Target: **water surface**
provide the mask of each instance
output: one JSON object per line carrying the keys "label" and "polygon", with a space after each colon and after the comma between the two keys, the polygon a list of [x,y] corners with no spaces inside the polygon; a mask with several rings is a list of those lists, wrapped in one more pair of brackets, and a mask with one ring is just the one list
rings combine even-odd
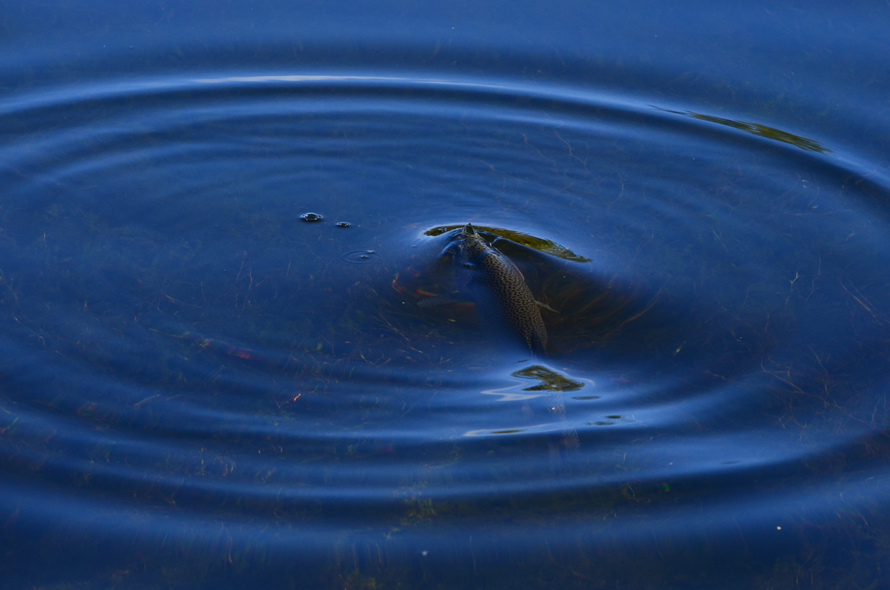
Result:
{"label": "water surface", "polygon": [[[609,12],[562,2],[545,14],[537,7],[491,5],[451,13],[413,12],[397,2],[337,18],[327,6],[228,5],[207,14],[143,3],[126,20],[116,6],[98,15],[62,6],[20,8],[7,15],[0,107],[0,335],[0,432],[3,575],[13,587],[92,586],[477,587],[864,587],[884,579],[887,565],[888,232],[884,53],[886,10],[839,16],[830,9],[712,9],[700,14],[638,6]],[[427,303],[455,291],[454,267],[440,256],[454,229],[469,222],[516,263],[539,302],[550,339],[546,356],[506,347],[469,302]]]}

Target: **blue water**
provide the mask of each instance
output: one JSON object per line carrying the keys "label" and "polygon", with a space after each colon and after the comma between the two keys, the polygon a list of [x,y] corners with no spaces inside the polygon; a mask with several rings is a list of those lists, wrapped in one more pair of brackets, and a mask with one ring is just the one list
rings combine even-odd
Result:
{"label": "blue water", "polygon": [[[493,2],[428,7],[411,3],[118,3],[5,5],[0,23],[0,573],[7,588],[175,588],[876,588],[890,581],[890,412],[890,277],[890,176],[888,172],[890,9],[887,5],[586,3]],[[469,222],[519,267],[541,308],[549,339],[546,355],[518,350],[466,301],[445,299],[456,289],[453,264],[440,256],[456,229]]]}

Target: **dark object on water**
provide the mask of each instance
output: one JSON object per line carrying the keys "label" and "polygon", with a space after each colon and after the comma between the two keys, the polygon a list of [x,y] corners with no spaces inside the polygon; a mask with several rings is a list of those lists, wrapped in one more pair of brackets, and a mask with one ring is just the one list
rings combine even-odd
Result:
{"label": "dark object on water", "polygon": [[468,293],[476,305],[477,315],[481,324],[496,329],[507,329],[510,335],[535,353],[543,353],[547,345],[547,332],[537,304],[522,274],[512,261],[482,238],[473,228],[471,224],[466,224],[454,237],[442,252],[451,256],[455,263],[458,288]]}
{"label": "dark object on water", "polygon": [[346,228],[350,227],[350,224],[347,222],[343,221],[335,223],[337,224],[335,225],[340,228]]}
{"label": "dark object on water", "polygon": [[302,219],[307,222],[317,222],[322,220],[322,216],[316,213],[308,212],[301,216]]}

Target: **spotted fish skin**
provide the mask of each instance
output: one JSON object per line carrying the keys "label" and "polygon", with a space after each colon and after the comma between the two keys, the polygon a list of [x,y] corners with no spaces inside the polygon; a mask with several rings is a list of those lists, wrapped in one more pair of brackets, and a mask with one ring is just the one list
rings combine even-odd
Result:
{"label": "spotted fish skin", "polygon": [[487,243],[474,229],[470,223],[457,232],[442,254],[451,255],[455,263],[459,287],[469,292],[476,305],[480,323],[488,327],[506,327],[513,339],[522,342],[530,351],[543,354],[547,345],[547,332],[537,304],[520,271],[510,259]]}

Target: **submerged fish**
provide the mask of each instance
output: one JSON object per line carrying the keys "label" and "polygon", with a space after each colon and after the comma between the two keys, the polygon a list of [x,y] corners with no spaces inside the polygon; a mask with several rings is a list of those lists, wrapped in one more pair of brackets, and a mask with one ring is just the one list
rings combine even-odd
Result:
{"label": "submerged fish", "polygon": [[[540,304],[534,298],[521,272],[509,258],[486,242],[474,229],[470,223],[455,233],[441,254],[451,256],[455,264],[458,289],[475,301],[478,321],[494,333],[495,337],[505,337],[524,350],[543,355],[547,346],[548,336],[539,308]],[[537,364],[512,374],[514,377],[532,375],[543,381],[540,387],[524,388],[524,392],[535,391],[541,394],[525,394],[528,399],[539,398],[545,401],[546,407],[542,408],[550,418],[544,426],[554,429],[549,439],[551,470],[560,469],[569,452],[577,451],[580,445],[579,436],[567,418],[563,395],[566,383],[582,386],[543,366]],[[433,304],[429,299],[424,305]]]}
{"label": "submerged fish", "polygon": [[547,345],[547,332],[536,301],[528,287],[522,274],[512,261],[484,240],[474,229],[471,224],[466,224],[442,252],[451,256],[455,263],[458,288],[468,293],[475,303],[479,320],[484,326],[506,331],[511,339],[520,342],[534,352],[543,353]]}

